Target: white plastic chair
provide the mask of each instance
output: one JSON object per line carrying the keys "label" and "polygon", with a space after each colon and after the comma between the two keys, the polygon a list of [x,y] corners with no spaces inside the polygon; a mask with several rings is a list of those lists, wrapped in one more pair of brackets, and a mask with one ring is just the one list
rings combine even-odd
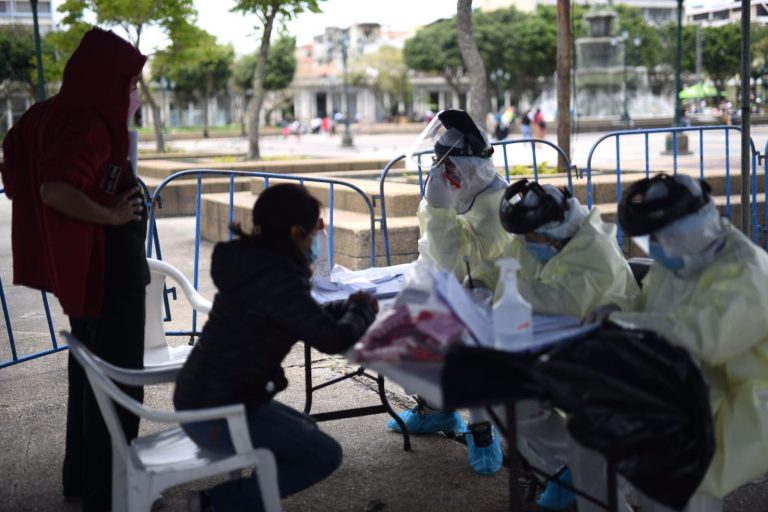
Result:
{"label": "white plastic chair", "polygon": [[[273,453],[267,448],[254,448],[251,443],[244,406],[240,404],[205,409],[174,412],[166,412],[148,408],[119,389],[112,380],[125,384],[137,386],[166,382],[173,377],[178,368],[164,368],[135,370],[116,367],[95,356],[80,342],[69,333],[61,332],[71,352],[86,373],[111,436],[113,455],[112,493],[112,512],[148,512],[153,502],[164,490],[173,486],[221,474],[239,475],[241,469],[254,465],[265,510],[269,512],[280,511],[281,506],[277,477],[277,469]],[[195,444],[179,426],[139,437],[127,443],[115,409],[115,402],[138,417],[159,423],[178,424],[220,419],[226,420],[236,453],[231,455],[210,451]]]}
{"label": "white plastic chair", "polygon": [[145,351],[144,356],[144,367],[149,368],[183,364],[193,347],[187,344],[175,347],[167,344],[164,327],[165,310],[163,297],[165,281],[169,277],[174,280],[194,309],[198,312],[208,314],[212,308],[212,303],[200,295],[182,273],[172,265],[160,260],[148,258],[151,280],[146,289]]}

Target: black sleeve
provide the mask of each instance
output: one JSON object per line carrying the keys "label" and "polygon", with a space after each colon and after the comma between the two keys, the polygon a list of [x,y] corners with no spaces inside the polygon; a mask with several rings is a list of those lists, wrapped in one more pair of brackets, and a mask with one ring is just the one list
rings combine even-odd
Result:
{"label": "black sleeve", "polygon": [[341,304],[331,304],[324,307],[317,304],[310,294],[308,286],[297,276],[286,276],[278,281],[273,288],[273,299],[270,303],[269,316],[279,326],[296,339],[306,341],[313,347],[325,353],[340,353],[351,347],[362,335],[373,320],[375,315],[370,305],[366,303],[341,301]]}

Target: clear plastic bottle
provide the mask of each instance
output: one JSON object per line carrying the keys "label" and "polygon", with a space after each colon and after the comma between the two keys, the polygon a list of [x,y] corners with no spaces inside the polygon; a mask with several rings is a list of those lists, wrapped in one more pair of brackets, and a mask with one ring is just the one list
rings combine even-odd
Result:
{"label": "clear plastic bottle", "polygon": [[520,266],[517,260],[513,258],[502,258],[495,263],[500,269],[499,283],[503,288],[502,297],[494,304],[492,313],[494,336],[494,347],[499,350],[515,350],[520,344],[531,340],[533,328],[532,309],[531,305],[523,299],[518,290],[517,283],[517,272]]}
{"label": "clear plastic bottle", "polygon": [[324,278],[329,280],[331,275],[330,254],[329,240],[328,233],[324,225],[323,219],[321,217],[315,239],[317,244],[318,250],[317,258],[312,265],[313,273],[314,276]]}

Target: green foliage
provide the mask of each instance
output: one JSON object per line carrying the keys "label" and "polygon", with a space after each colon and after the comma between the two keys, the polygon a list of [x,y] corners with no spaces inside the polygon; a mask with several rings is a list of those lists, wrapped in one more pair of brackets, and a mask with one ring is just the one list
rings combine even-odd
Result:
{"label": "green foliage", "polygon": [[289,20],[304,12],[308,12],[317,13],[321,12],[318,2],[323,0],[237,0],[235,6],[230,10],[233,12],[241,12],[245,14],[252,13],[257,15],[264,24],[265,20],[263,15],[277,8],[277,15],[285,20]]}
{"label": "green foliage", "polygon": [[408,69],[405,64],[402,50],[389,46],[384,46],[375,53],[361,56],[353,63],[352,73],[361,77],[361,82],[370,83],[377,95],[388,94],[397,100],[388,114],[393,115],[401,114],[397,110],[397,101],[407,102],[411,95],[412,89],[407,75]]}
{"label": "green foliage", "polygon": [[455,19],[437,21],[419,30],[414,36],[405,42],[403,53],[404,61],[409,68],[422,71],[431,71],[446,75],[456,75],[463,66],[463,61],[458,46]]}
{"label": "green foliage", "polygon": [[704,27],[704,39],[702,45],[702,54],[703,66],[719,91],[723,89],[728,79],[739,73],[741,58],[740,48],[741,42],[741,30],[738,24],[727,24],[719,27]]}
{"label": "green foliage", "polygon": [[[530,165],[519,164],[510,166],[509,172],[510,176],[515,175],[515,176],[526,175],[533,176],[533,167]],[[554,174],[558,172],[558,167],[549,165],[547,161],[537,162],[538,174]]]}
{"label": "green foliage", "polygon": [[186,29],[188,37],[175,38],[172,46],[168,49],[157,52],[153,64],[153,70],[156,78],[162,76],[174,83],[174,90],[181,99],[189,101],[194,99],[201,100],[212,96],[226,89],[231,72],[231,65],[234,58],[234,51],[231,45],[219,45],[214,36],[199,28],[190,26]]}
{"label": "green foliage", "polygon": [[4,26],[0,31],[0,84],[5,91],[21,87],[27,87],[30,91],[34,90],[33,79],[35,72],[35,54],[34,37],[32,31],[28,28],[20,26]]}
{"label": "green foliage", "polygon": [[168,34],[178,22],[193,22],[197,14],[193,4],[193,0],[65,0],[58,9],[63,15],[62,24],[74,28],[83,23],[85,11],[90,11],[95,14],[98,25],[108,27],[118,26],[124,29],[127,35],[133,44],[139,47],[143,31],[150,26],[157,26]]}
{"label": "green foliage", "polygon": [[[295,50],[296,38],[286,35],[281,35],[271,46],[267,62],[267,70],[263,86],[267,90],[280,90],[286,88],[292,82],[296,67]],[[252,86],[255,72],[258,65],[258,53],[251,53],[241,57],[234,63],[232,78],[233,84],[238,90],[248,93]]]}

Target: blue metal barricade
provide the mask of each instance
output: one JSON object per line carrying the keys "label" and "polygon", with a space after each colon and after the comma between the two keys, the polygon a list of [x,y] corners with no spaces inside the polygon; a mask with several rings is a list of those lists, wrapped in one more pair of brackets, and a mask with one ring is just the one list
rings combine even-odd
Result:
{"label": "blue metal barricade", "polygon": [[[306,183],[320,183],[328,186],[328,204],[329,216],[328,220],[330,263],[333,267],[335,213],[336,201],[336,187],[350,188],[359,196],[367,208],[370,221],[370,265],[375,266],[375,217],[373,203],[366,193],[353,184],[338,179],[244,171],[237,171],[206,169],[192,169],[178,172],[164,179],[156,188],[151,196],[151,204],[160,205],[163,191],[169,183],[179,179],[194,177],[196,181],[195,203],[195,226],[194,249],[193,286],[198,290],[199,282],[200,244],[201,238],[201,215],[203,184],[203,177],[224,176],[229,178],[229,187],[228,224],[232,224],[234,217],[234,204],[235,178],[263,179],[265,189],[269,186],[270,180],[293,181],[302,185]],[[150,221],[147,239],[147,257],[153,257],[153,249],[158,250],[160,246],[158,240],[155,206],[150,211]],[[197,313],[193,311],[191,330],[171,331],[166,332],[167,335],[186,336],[198,334],[197,327]],[[170,320],[167,297],[166,293],[166,320]],[[161,254],[157,251],[155,257],[162,259]],[[231,240],[232,233],[230,229],[228,236]]]}
{"label": "blue metal barricade", "polygon": [[[731,132],[741,133],[740,127],[734,126],[700,126],[698,127],[679,127],[615,131],[602,136],[594,143],[589,152],[586,168],[587,182],[587,207],[592,207],[594,199],[594,193],[592,177],[593,169],[593,158],[596,150],[606,141],[613,139],[615,146],[615,171],[616,205],[620,203],[622,190],[622,170],[627,170],[622,164],[622,140],[631,137],[642,137],[644,150],[643,168],[634,170],[644,170],[646,178],[650,176],[651,172],[650,142],[649,137],[656,134],[667,134],[671,136],[672,142],[670,153],[672,157],[672,174],[677,174],[679,169],[679,161],[678,140],[681,133],[686,132],[692,132],[698,135],[698,173],[701,180],[706,178],[704,132],[722,132],[725,151],[725,172],[726,202],[725,207],[726,215],[730,220],[731,214]],[[750,205],[752,230],[751,235],[753,241],[757,242],[759,233],[761,228],[757,221],[757,162],[759,154],[755,149],[755,143],[750,138],[750,143],[752,151],[751,174],[751,200]],[[622,245],[621,227],[619,225],[618,234],[618,242]]]}
{"label": "blue metal barricade", "polygon": [[[571,163],[569,158],[560,147],[553,143],[542,139],[518,139],[491,142],[491,145],[496,149],[501,148],[506,181],[510,183],[510,169],[509,146],[515,145],[530,146],[530,153],[532,160],[531,168],[534,180],[538,182],[540,162],[537,146],[542,145],[555,151],[558,159],[558,164],[562,161],[566,170],[569,191],[573,192],[572,172],[578,170]],[[407,155],[399,155],[388,162],[382,171],[379,180],[379,194],[374,198],[379,202],[381,210],[380,217],[376,219],[381,228],[387,265],[392,265],[387,218],[385,186],[386,179],[394,165],[405,159]],[[422,158],[431,158],[433,151],[426,150],[416,154],[418,159],[417,168],[419,188],[421,197],[424,193],[424,182],[422,164]]]}
{"label": "blue metal barricade", "polygon": [[[43,311],[45,316],[48,330],[50,348],[45,349],[26,354],[21,354],[16,343],[9,302],[6,293],[2,279],[0,276],[0,302],[3,312],[3,318],[8,335],[8,340],[11,358],[0,361],[0,369],[9,366],[50,354],[58,352],[67,348],[58,344],[53,316],[48,299],[48,293],[40,291]],[[143,181],[139,180],[139,184],[142,189],[148,209],[150,208],[150,193]],[[4,193],[4,189],[0,189],[0,194]]]}

